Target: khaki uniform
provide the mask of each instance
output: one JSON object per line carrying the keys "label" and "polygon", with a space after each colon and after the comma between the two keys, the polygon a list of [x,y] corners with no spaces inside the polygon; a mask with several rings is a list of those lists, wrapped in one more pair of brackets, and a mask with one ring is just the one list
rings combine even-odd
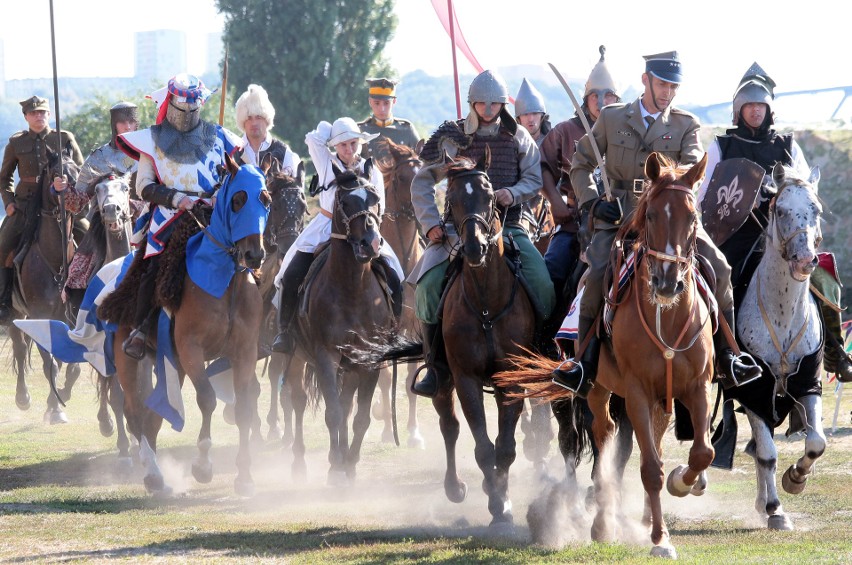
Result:
{"label": "khaki uniform", "polygon": [[389,139],[395,143],[404,145],[414,148],[420,139],[418,132],[411,122],[403,119],[393,118],[390,124],[383,126],[379,125],[375,117],[371,117],[357,124],[363,133],[374,134],[378,134],[381,136],[371,141],[362,149],[362,156],[366,157],[371,156],[378,160],[388,156],[377,149],[377,142],[383,137]]}
{"label": "khaki uniform", "polygon": [[[648,128],[641,114],[639,98],[632,103],[611,105],[604,108],[592,129],[591,136],[586,135],[580,140],[573,158],[570,178],[580,207],[601,196],[593,179],[593,172],[597,165],[591,143],[595,142],[605,159],[605,167],[613,193],[621,202],[625,221],[632,215],[639,197],[638,192],[644,179],[644,163],[651,151],[660,153],[682,164],[696,164],[704,153],[699,137],[700,123],[693,114],[670,106]],[[590,323],[597,315],[603,302],[603,281],[617,227],[595,217],[595,232],[586,254],[590,269],[579,315]],[[730,269],[724,257],[699,225],[698,251],[708,259],[715,269],[716,281],[716,296],[721,312],[734,311],[730,280]]]}
{"label": "khaki uniform", "polygon": [[[0,260],[5,261],[7,255],[17,247],[24,223],[27,204],[32,196],[41,189],[41,182],[51,182],[47,179],[43,179],[44,169],[48,162],[47,148],[55,152],[57,148],[57,132],[48,127],[39,133],[28,130],[14,134],[6,147],[0,172],[0,192],[4,208],[11,204],[15,205],[17,212],[11,217],[6,218],[0,231]],[[70,153],[75,163],[82,166],[83,157],[73,135],[69,132],[62,131],[63,150]],[[14,173],[16,168],[20,179],[16,187],[14,184]]]}

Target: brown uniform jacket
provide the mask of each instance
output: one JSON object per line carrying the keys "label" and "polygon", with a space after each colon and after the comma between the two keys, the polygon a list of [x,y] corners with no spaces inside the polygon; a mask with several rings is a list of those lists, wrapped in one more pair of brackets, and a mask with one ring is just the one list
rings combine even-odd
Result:
{"label": "brown uniform jacket", "polygon": [[[614,195],[621,200],[625,218],[629,217],[635,207],[638,196],[633,190],[634,179],[644,179],[644,164],[650,152],[658,152],[682,164],[693,164],[699,161],[704,152],[699,138],[700,124],[696,116],[686,111],[669,106],[658,118],[650,128],[646,127],[641,114],[639,99],[629,104],[615,104],[603,108],[599,118],[592,128],[591,136],[587,135],[581,139],[573,156],[570,178],[580,206],[598,197],[598,189],[593,178],[593,171],[598,166],[591,144],[596,143],[605,161],[605,167]],[[612,225],[596,219],[596,228],[613,229]]]}
{"label": "brown uniform jacket", "polygon": [[[5,151],[0,172],[0,195],[3,201],[4,208],[14,202],[20,206],[41,187],[39,183],[44,166],[48,163],[46,146],[49,146],[52,151],[56,151],[57,143],[57,132],[48,127],[39,134],[29,130],[18,132],[11,137]],[[83,162],[83,157],[74,137],[70,132],[62,131],[63,149],[70,152],[75,163],[82,166]],[[16,188],[14,185],[14,174],[16,167],[20,179]]]}

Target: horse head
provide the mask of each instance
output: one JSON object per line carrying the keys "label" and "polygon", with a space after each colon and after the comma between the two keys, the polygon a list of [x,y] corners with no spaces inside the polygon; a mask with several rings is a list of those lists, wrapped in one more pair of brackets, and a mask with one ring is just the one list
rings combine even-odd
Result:
{"label": "horse head", "polygon": [[130,201],[129,193],[130,189],[129,183],[130,175],[120,176],[113,174],[108,174],[95,183],[95,195],[102,222],[109,233],[115,234],[127,229],[131,220]]}
{"label": "horse head", "polygon": [[335,175],[336,192],[332,224],[332,238],[345,240],[351,245],[357,261],[361,263],[367,263],[378,257],[382,239],[379,231],[380,221],[379,213],[380,205],[380,196],[375,187],[365,178],[350,170],[342,171],[333,163],[333,171]]}
{"label": "horse head", "polygon": [[807,180],[802,179],[794,169],[776,164],[772,172],[772,178],[777,188],[777,192],[770,203],[770,216],[767,231],[767,237],[772,246],[789,265],[791,277],[800,282],[807,280],[818,264],[817,250],[822,240],[820,222],[822,207],[817,196],[817,186],[820,176],[818,167],[812,170]]}
{"label": "horse head", "polygon": [[648,181],[631,222],[622,228],[621,232],[632,230],[639,234],[638,243],[644,244],[648,267],[652,298],[656,303],[665,306],[674,305],[686,286],[685,282],[691,270],[694,258],[698,224],[694,188],[702,180],[707,162],[707,154],[691,168],[681,167],[662,155],[651,153],[645,162],[645,174]]}
{"label": "horse head", "polygon": [[265,171],[267,187],[272,201],[265,237],[271,244],[275,245],[281,254],[285,253],[303,230],[308,207],[303,188],[305,175],[304,164],[300,162],[294,178],[281,170],[277,159],[272,157],[273,165],[267,168],[262,167]]}
{"label": "horse head", "polygon": [[449,216],[461,241],[461,252],[470,267],[484,267],[489,250],[493,244],[502,245],[501,234],[502,230],[494,192],[486,172],[490,161],[490,151],[487,147],[485,154],[475,165],[471,160],[464,158],[450,160],[444,155],[447,171],[446,215]]}
{"label": "horse head", "polygon": [[64,175],[68,183],[71,187],[75,186],[81,167],[74,162],[72,157],[67,151],[57,152],[48,147],[46,151],[49,172],[48,176],[50,180],[42,183],[43,191],[42,205],[49,208],[58,206],[59,196],[55,191],[51,190],[52,186],[52,180],[54,176]]}
{"label": "horse head", "polygon": [[422,139],[415,148],[396,143],[386,138],[381,138],[377,142],[387,156],[376,163],[384,177],[384,181],[387,209],[384,216],[393,221],[400,219],[408,219],[413,221],[415,217],[410,188],[414,177],[423,165],[418,153],[422,148]]}
{"label": "horse head", "polygon": [[263,235],[268,218],[271,198],[266,188],[263,174],[257,167],[250,165],[239,166],[230,155],[225,155],[225,168],[227,176],[217,194],[209,230],[220,243],[231,248],[236,255],[235,262],[251,269],[259,269],[264,258]]}

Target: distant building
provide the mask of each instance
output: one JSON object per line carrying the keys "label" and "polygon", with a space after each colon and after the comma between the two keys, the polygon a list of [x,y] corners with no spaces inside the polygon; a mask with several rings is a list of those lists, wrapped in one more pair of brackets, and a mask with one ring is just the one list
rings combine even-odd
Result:
{"label": "distant building", "polygon": [[135,80],[148,82],[153,81],[164,82],[177,73],[186,71],[187,66],[186,47],[186,37],[184,32],[173,30],[154,30],[135,33]]}
{"label": "distant building", "polygon": [[224,50],[221,32],[213,32],[207,34],[207,42],[206,61],[204,74],[212,74],[218,76],[220,72],[220,64],[224,55]]}

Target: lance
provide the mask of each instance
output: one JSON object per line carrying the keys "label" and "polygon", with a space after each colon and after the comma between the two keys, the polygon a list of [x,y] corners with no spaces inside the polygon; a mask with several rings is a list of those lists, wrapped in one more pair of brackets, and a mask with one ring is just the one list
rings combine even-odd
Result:
{"label": "lance", "polygon": [[227,94],[228,63],[228,48],[226,44],[223,68],[223,75],[221,87],[221,93],[219,113],[219,118],[218,122],[220,126],[224,126],[224,120],[225,106]]}
{"label": "lance", "polygon": [[591,132],[591,127],[585,114],[567,82],[559,71],[552,63],[547,63],[567,93],[576,111],[587,134],[599,168],[601,172],[601,177],[605,192],[607,201],[618,200],[613,197],[604,165],[603,158]]}
{"label": "lance", "polygon": [[456,49],[455,32],[454,26],[455,16],[452,0],[447,0],[449,19],[449,27],[451,43],[453,68],[454,86],[454,90],[458,120],[462,117],[459,83]]}
{"label": "lance", "polygon": [[[62,176],[62,143],[60,123],[60,116],[58,82],[55,30],[53,0],[50,0],[50,20],[52,53],[55,117],[57,136],[57,154],[59,161],[59,175]],[[60,271],[60,279],[61,287],[63,287],[67,279],[68,255],[68,242],[69,236],[67,230],[67,214],[65,205],[64,190],[58,196],[62,238],[62,267]]]}

